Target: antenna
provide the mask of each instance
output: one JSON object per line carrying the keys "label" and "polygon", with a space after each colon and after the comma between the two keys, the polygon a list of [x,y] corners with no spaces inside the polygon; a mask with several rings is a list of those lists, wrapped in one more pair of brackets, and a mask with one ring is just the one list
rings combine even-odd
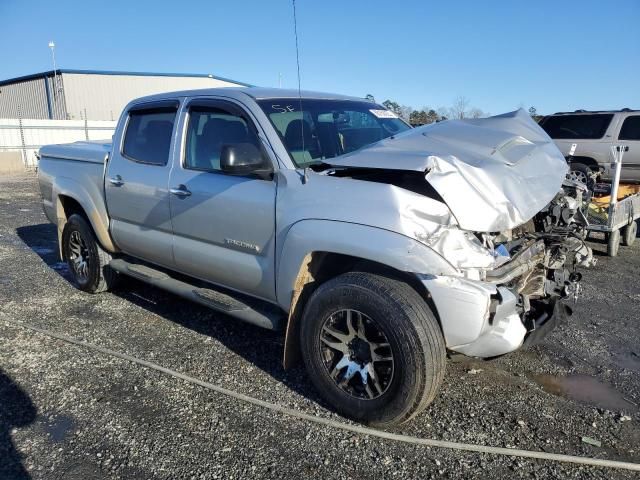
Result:
{"label": "antenna", "polygon": [[[297,26],[296,7],[295,0],[292,0],[293,9],[294,27],[295,40],[296,52],[297,74],[298,84],[298,90],[299,104],[301,116],[301,132],[302,148],[303,156],[305,151],[304,138],[304,115],[302,107],[301,87],[300,72],[299,52],[298,41]],[[305,169],[305,181],[307,177],[306,172],[306,166]]]}

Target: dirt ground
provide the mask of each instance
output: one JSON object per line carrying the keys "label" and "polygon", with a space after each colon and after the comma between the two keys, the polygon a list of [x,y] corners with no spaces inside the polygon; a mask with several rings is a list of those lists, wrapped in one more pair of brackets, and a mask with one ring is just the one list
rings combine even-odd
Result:
{"label": "dirt ground", "polygon": [[[70,284],[67,268],[57,259],[55,230],[42,213],[35,175],[0,178],[0,478],[52,479],[133,478],[485,478],[639,478],[633,472],[410,445],[320,426],[247,404],[126,361],[52,339],[9,322],[19,321],[144,359],[235,391],[313,415],[344,421],[319,399],[301,367],[285,372],[280,365],[283,336],[244,324],[130,279],[115,292],[92,296],[79,291]],[[602,238],[589,241],[598,254],[599,264],[584,274],[584,290],[569,324],[553,332],[540,346],[491,361],[448,361],[446,378],[436,401],[412,422],[392,431],[419,437],[627,461],[640,464],[640,242],[621,248],[618,258],[605,258]]]}

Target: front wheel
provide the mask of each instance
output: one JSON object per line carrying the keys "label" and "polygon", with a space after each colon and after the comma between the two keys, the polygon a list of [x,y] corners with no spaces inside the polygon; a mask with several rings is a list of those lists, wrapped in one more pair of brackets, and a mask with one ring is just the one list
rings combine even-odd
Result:
{"label": "front wheel", "polygon": [[307,371],[315,387],[338,412],[358,421],[381,427],[391,426],[410,420],[432,402],[442,381],[445,370],[445,344],[438,322],[422,297],[406,283],[378,275],[358,272],[351,272],[339,276],[320,286],[313,294],[305,307],[301,330],[301,344]]}
{"label": "front wheel", "polygon": [[114,286],[118,278],[118,274],[109,267],[111,257],[98,243],[91,227],[81,215],[73,214],[68,219],[62,234],[62,251],[74,281],[79,289],[91,293],[96,293],[108,290]]}

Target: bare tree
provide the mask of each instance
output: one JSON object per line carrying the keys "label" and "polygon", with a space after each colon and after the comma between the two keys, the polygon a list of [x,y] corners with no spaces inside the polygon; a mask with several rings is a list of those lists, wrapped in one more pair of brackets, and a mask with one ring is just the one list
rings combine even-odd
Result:
{"label": "bare tree", "polygon": [[467,108],[469,107],[469,100],[464,96],[458,96],[455,100],[453,105],[451,109],[451,118],[462,119],[468,116]]}
{"label": "bare tree", "polygon": [[439,107],[436,111],[441,120],[445,120],[450,119],[450,109],[443,107]]}
{"label": "bare tree", "polygon": [[402,105],[401,107],[400,105],[400,114],[399,112],[400,117],[407,121],[409,121],[411,116],[411,114],[413,111],[412,107]]}

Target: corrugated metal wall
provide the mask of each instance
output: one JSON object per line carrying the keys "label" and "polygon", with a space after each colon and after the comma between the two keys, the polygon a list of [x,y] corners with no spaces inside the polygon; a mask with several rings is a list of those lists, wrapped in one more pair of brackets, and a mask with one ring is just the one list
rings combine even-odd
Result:
{"label": "corrugated metal wall", "polygon": [[66,113],[63,82],[62,77],[58,74],[57,79],[58,88],[54,90],[54,77],[42,77],[0,86],[0,118],[18,118],[18,117],[34,119],[49,119],[51,110],[54,119],[66,119]]}
{"label": "corrugated metal wall", "polygon": [[50,117],[44,78],[39,78],[1,86],[0,87],[0,118],[18,118],[19,114],[24,118],[46,119]]}
{"label": "corrugated metal wall", "polygon": [[[66,104],[64,82],[63,76],[59,74],[55,78],[52,76],[46,77],[52,114],[52,119],[64,120],[68,119]],[[57,89],[56,87],[57,82]]]}
{"label": "corrugated metal wall", "polygon": [[86,117],[90,120],[117,120],[122,110],[128,102],[138,97],[164,92],[191,89],[239,86],[233,83],[208,77],[182,77],[141,75],[118,75],[62,73],[68,118],[73,119],[81,119]]}

